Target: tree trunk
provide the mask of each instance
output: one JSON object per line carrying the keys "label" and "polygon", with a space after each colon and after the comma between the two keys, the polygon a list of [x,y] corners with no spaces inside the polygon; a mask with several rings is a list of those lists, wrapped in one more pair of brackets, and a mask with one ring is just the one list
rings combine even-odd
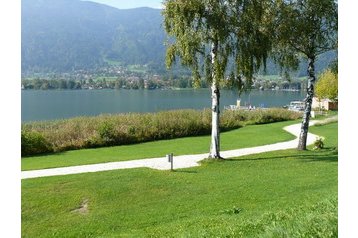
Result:
{"label": "tree trunk", "polygon": [[316,58],[313,57],[309,58],[308,71],[307,69],[308,77],[307,94],[305,100],[305,106],[302,123],[301,126],[301,131],[299,136],[299,140],[298,149],[301,150],[306,150],[307,137],[309,124],[310,116],[311,116],[312,102],[314,94],[314,84],[316,79],[315,76],[315,70],[314,65],[315,59]]}
{"label": "tree trunk", "polygon": [[216,42],[212,44],[211,57],[212,55],[212,67],[213,65],[212,78],[211,94],[212,102],[212,122],[211,143],[209,157],[210,158],[221,158],[220,153],[220,141],[219,120],[220,112],[219,107],[220,93],[219,89],[217,76],[215,72],[215,66],[217,58],[217,55],[218,43]]}

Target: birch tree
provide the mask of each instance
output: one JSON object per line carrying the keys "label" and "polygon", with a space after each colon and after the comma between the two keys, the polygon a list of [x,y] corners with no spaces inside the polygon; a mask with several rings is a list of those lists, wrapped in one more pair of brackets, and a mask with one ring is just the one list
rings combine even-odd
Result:
{"label": "birch tree", "polygon": [[[165,0],[163,13],[164,19],[164,27],[168,35],[166,58],[166,64],[169,69],[179,57],[182,65],[189,67],[192,71],[195,84],[199,83],[202,76],[211,84],[211,96],[212,126],[209,158],[221,158],[220,153],[220,83],[224,80],[230,80],[241,89],[246,85],[251,85],[253,73],[259,69],[261,64],[265,64],[270,45],[267,29],[262,24],[268,14],[269,1],[264,0]],[[228,67],[229,62],[232,67]]]}
{"label": "birch tree", "polygon": [[307,85],[305,101],[305,107],[300,131],[298,149],[302,151],[306,149],[307,138],[312,102],[314,94],[314,84],[316,80],[315,71],[315,62],[318,56],[323,53],[337,48],[338,14],[338,6],[337,1],[333,0],[280,0],[275,2],[277,11],[277,20],[275,30],[275,35],[276,39],[275,43],[276,59],[283,67],[297,67],[301,56],[303,56],[308,60],[307,73]]}

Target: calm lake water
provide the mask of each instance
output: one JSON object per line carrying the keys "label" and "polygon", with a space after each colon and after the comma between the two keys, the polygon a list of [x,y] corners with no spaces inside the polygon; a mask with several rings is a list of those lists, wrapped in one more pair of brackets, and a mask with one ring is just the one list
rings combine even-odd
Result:
{"label": "calm lake water", "polygon": [[[28,121],[50,120],[80,116],[90,116],[108,113],[143,112],[154,112],[175,109],[187,109],[185,108],[197,109],[210,108],[211,101],[209,89],[202,89],[198,90],[43,90],[22,90],[21,95],[21,118],[23,122]],[[240,97],[241,101],[241,105],[250,104],[254,106],[275,107],[281,107],[294,100],[301,100],[305,97],[303,92],[271,91],[253,91],[240,95],[235,91],[221,90],[221,108],[225,105],[236,104],[236,100]]]}

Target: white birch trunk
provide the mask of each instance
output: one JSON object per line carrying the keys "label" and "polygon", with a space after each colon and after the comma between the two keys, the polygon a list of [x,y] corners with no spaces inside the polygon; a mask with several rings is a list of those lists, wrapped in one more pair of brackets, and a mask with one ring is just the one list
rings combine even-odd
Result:
{"label": "white birch trunk", "polygon": [[217,56],[217,52],[218,44],[213,42],[212,47],[211,55],[212,57],[212,67],[213,65],[212,78],[211,94],[212,102],[212,122],[211,143],[209,157],[210,158],[221,158],[220,153],[220,133],[219,129],[220,115],[219,105],[220,95],[217,76],[215,72],[215,65]]}
{"label": "white birch trunk", "polygon": [[301,150],[306,150],[307,137],[312,106],[312,102],[314,94],[315,73],[314,62],[314,58],[310,58],[307,73],[308,71],[308,80],[307,91],[307,95],[305,99],[305,106],[302,123],[301,126],[301,131],[299,136],[299,140],[298,149]]}

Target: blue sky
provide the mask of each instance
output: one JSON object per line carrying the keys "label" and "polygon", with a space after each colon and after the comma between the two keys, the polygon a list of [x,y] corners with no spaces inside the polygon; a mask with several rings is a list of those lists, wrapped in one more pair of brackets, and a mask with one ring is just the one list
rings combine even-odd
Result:
{"label": "blue sky", "polygon": [[104,4],[121,9],[125,9],[141,7],[161,8],[161,4],[163,0],[88,0],[86,1],[90,1]]}

